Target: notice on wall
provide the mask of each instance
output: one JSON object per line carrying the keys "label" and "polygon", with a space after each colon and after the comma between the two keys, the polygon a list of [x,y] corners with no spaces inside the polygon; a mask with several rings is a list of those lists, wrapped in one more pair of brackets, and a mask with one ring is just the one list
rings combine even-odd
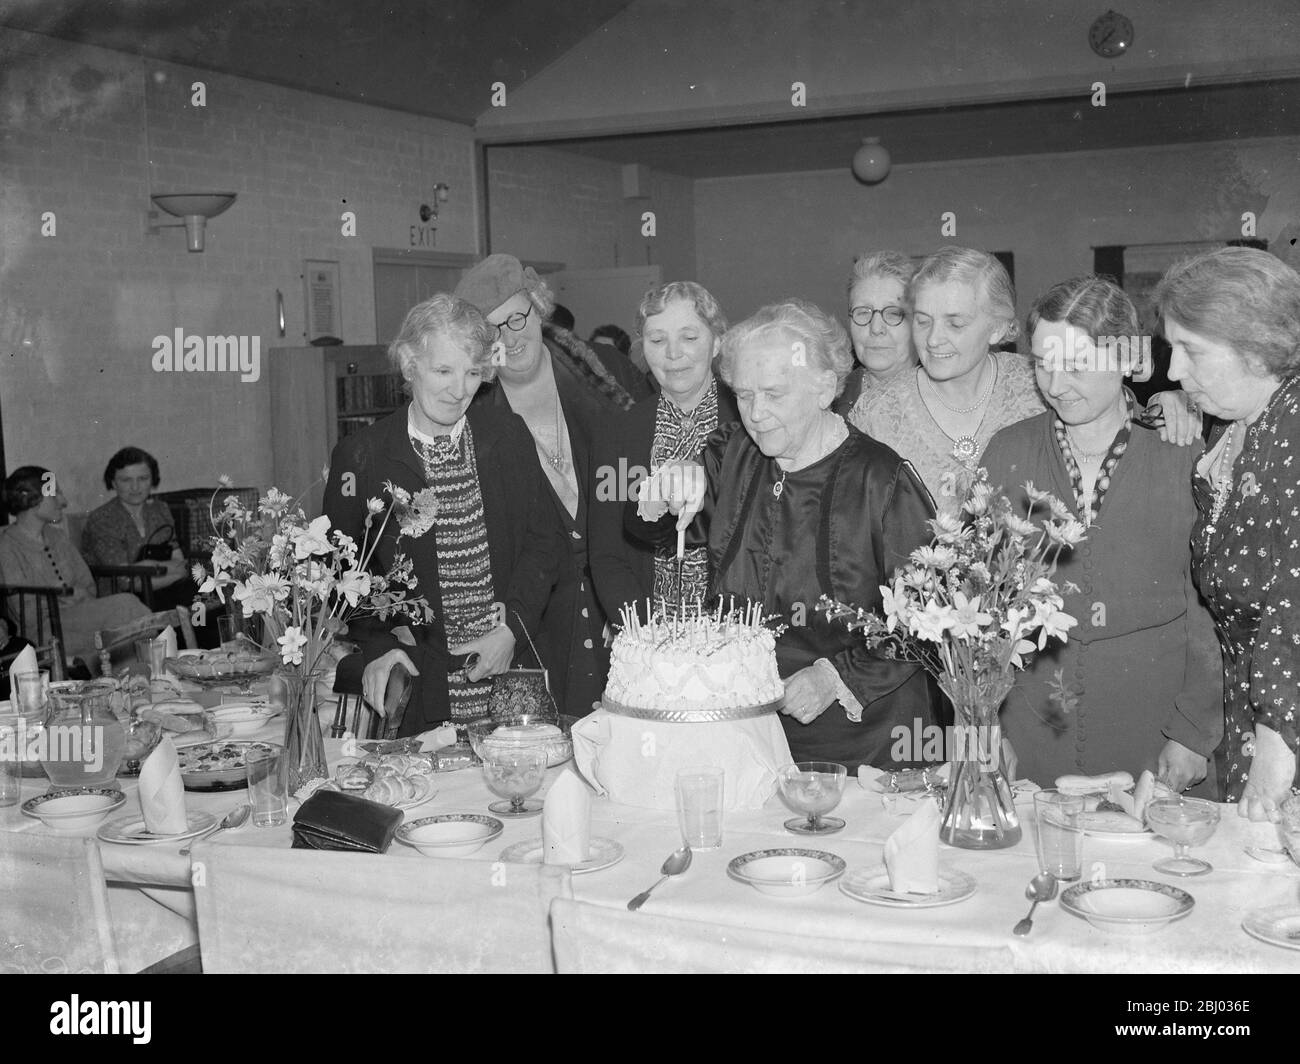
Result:
{"label": "notice on wall", "polygon": [[305,287],[307,335],[308,343],[323,338],[342,340],[339,282],[339,266],[338,262],[305,260],[303,274]]}

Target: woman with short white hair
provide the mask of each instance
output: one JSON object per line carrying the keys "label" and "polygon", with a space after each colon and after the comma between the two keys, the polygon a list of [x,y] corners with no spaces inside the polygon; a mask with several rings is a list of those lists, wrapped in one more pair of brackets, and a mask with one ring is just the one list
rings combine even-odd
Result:
{"label": "woman with short white hair", "polygon": [[810,303],[794,299],[765,307],[725,333],[718,372],[735,394],[742,425],[719,430],[704,448],[701,465],[680,462],[661,473],[659,500],[640,503],[644,518],[656,520],[665,508],[690,525],[688,543],[707,545],[714,596],[761,603],[765,616],[788,626],[776,640],[778,668],[786,683],[782,722],[794,759],[898,767],[908,763],[894,758],[898,734],[937,723],[930,682],[918,665],[878,657],[844,626],[831,624],[815,608],[822,594],[873,609],[881,604],[880,587],[916,547],[929,542],[933,510],[924,487],[906,462],[885,445],[858,432],[830,410],[853,364],[847,334],[835,319]]}

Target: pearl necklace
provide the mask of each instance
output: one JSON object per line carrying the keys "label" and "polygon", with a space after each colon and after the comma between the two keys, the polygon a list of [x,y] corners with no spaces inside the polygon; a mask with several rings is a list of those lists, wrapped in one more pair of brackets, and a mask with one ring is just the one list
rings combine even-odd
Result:
{"label": "pearl necklace", "polygon": [[1233,463],[1232,451],[1239,422],[1233,421],[1225,433],[1222,449],[1216,462],[1218,473],[1213,481],[1214,491],[1210,520],[1207,526],[1207,534],[1212,533],[1225,508],[1233,487],[1232,475]]}
{"label": "pearl necklace", "polygon": [[[979,453],[977,436],[987,414],[987,408],[973,432],[954,437],[939,421],[931,409],[931,417],[944,435],[954,443],[950,455],[971,469]],[[988,385],[982,397],[974,404],[965,408],[955,408],[946,403],[920,366],[917,370],[919,377],[925,377],[936,400],[947,410],[952,413],[962,415],[972,412],[987,403],[997,382],[998,374],[997,362],[989,354],[988,358],[993,364],[993,371]]]}
{"label": "pearl necklace", "polygon": [[[962,408],[953,407],[947,403],[923,369],[918,370],[925,378],[933,395],[942,406],[950,412],[959,415],[971,413],[987,402],[992,392],[997,376],[997,369],[994,362],[993,371],[983,395],[972,405]],[[993,362],[991,353],[987,358]]]}

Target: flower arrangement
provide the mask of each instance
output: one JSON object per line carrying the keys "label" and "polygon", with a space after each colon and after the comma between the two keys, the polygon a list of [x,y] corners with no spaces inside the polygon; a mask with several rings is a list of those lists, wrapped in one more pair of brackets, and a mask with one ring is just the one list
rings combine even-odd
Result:
{"label": "flower arrangement", "polygon": [[[1059,588],[1053,579],[1059,554],[1083,541],[1086,529],[1058,499],[1028,483],[1023,486],[1030,502],[1026,518],[989,484],[987,470],[980,468],[968,480],[959,516],[942,515],[929,522],[935,538],[912,552],[908,564],[897,571],[891,587],[881,586],[882,608],[880,613],[822,598],[817,607],[862,633],[869,646],[890,657],[918,662],[932,675],[955,706],[958,727],[969,730],[967,749],[977,750],[982,772],[997,768],[998,756],[997,714],[1027,659],[1054,638],[1064,642],[1077,620],[1064,611],[1061,591],[1078,591],[1071,583]],[[1058,670],[1052,699],[1067,713],[1074,698]],[[1018,826],[1009,842],[999,835],[996,845],[1009,845],[1019,838]],[[986,809],[976,822],[998,821]],[[1007,794],[1006,801],[1014,827],[1014,809]]]}
{"label": "flower arrangement", "polygon": [[[279,671],[288,684],[285,743],[294,787],[325,771],[323,744],[314,711],[314,673],[325,667],[326,655],[349,618],[398,615],[417,625],[433,618],[426,598],[415,594],[417,582],[410,559],[399,549],[386,573],[372,572],[373,556],[390,521],[397,523],[398,539],[420,537],[431,529],[437,517],[437,503],[431,488],[414,494],[385,481],[388,500],[368,498],[361,545],[322,515],[309,521],[297,501],[272,486],[254,507],[245,506],[237,495],[226,496],[221,511],[215,511],[216,491],[209,506],[213,528],[211,573],[196,562],[192,572],[201,594],[211,593],[224,603],[228,594],[247,616],[260,615],[264,624],[264,647],[279,655]],[[220,487],[230,487],[229,477],[221,477]]]}

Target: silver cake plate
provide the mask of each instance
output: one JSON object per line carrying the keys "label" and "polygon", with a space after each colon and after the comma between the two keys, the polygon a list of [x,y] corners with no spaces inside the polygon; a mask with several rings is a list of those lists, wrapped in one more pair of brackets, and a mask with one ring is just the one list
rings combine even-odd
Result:
{"label": "silver cake plate", "polygon": [[626,706],[604,697],[601,704],[609,712],[621,716],[662,723],[710,723],[751,719],[779,711],[785,702],[783,698],[758,705],[702,710],[670,709],[654,709]]}

